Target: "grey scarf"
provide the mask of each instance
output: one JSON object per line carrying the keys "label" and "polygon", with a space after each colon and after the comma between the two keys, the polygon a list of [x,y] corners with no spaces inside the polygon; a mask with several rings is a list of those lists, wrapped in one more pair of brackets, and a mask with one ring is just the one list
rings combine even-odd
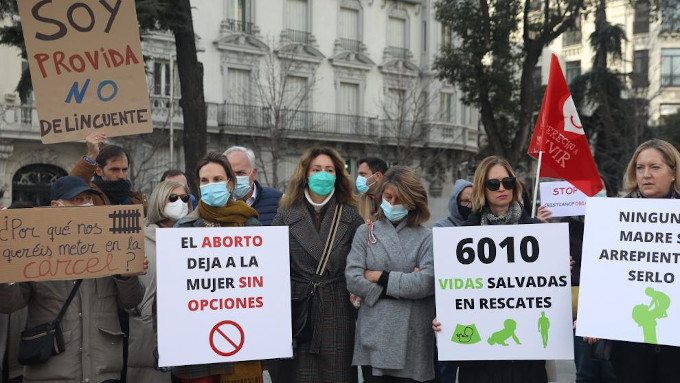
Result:
{"label": "grey scarf", "polygon": [[498,216],[494,215],[486,205],[482,211],[481,218],[481,225],[500,225],[517,224],[522,214],[522,205],[516,201],[511,204],[508,210],[504,215]]}

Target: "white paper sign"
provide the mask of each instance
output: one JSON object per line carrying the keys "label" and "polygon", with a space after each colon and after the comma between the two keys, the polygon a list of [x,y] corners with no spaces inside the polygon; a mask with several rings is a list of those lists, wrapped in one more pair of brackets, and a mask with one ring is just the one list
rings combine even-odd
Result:
{"label": "white paper sign", "polygon": [[586,213],[579,300],[577,335],[627,341],[680,346],[680,332],[677,327],[680,316],[680,245],[680,201],[667,199],[599,198],[588,198]]}
{"label": "white paper sign", "polygon": [[288,227],[244,227],[240,228],[187,228],[157,229],[157,297],[159,366],[189,365],[292,357]]}
{"label": "white paper sign", "polygon": [[540,183],[540,197],[541,205],[547,207],[552,213],[553,217],[577,216],[581,216],[585,215],[586,200],[587,196],[578,189],[566,181],[557,181],[555,182],[544,182]]}
{"label": "white paper sign", "polygon": [[433,229],[437,318],[441,323],[442,331],[437,334],[439,360],[518,360],[573,359],[573,343],[569,257],[568,225],[564,223],[548,224],[440,228]]}

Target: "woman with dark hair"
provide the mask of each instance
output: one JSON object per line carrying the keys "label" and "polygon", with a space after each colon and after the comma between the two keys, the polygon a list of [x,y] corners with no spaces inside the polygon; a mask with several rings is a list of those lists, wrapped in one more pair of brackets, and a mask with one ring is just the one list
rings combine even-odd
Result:
{"label": "woman with dark hair", "polygon": [[[177,223],[175,227],[228,227],[259,226],[258,213],[244,202],[233,200],[230,196],[234,188],[236,177],[225,156],[219,153],[211,152],[201,159],[197,165],[196,173],[200,187],[201,197],[198,208]],[[233,383],[257,381],[262,378],[262,369],[259,360],[249,362],[225,363],[216,364],[174,367],[172,371],[174,376],[179,377],[182,383]]]}
{"label": "woman with dark hair", "polygon": [[[506,159],[495,156],[490,156],[481,161],[474,174],[472,196],[472,213],[464,225],[469,226],[506,225],[540,223],[538,219],[530,218],[522,205],[522,186],[517,181],[514,171]],[[487,361],[477,361],[459,362],[459,383],[511,383],[515,382],[530,383],[547,383],[547,377],[545,360],[506,360],[498,361],[491,360]],[[434,331],[441,331],[441,324],[436,319],[432,322]]]}
{"label": "woman with dark hair", "polygon": [[383,199],[377,214],[377,221],[364,224],[357,230],[347,262],[346,275],[348,290],[362,299],[358,314],[353,361],[353,365],[362,366],[363,380],[368,383],[400,383],[429,381],[435,378],[434,363],[434,340],[429,324],[435,314],[434,289],[434,274],[431,230],[421,225],[430,218],[427,194],[416,172],[404,166],[391,167],[384,175],[378,195]]}
{"label": "woman with dark hair", "polygon": [[[680,154],[676,148],[668,142],[657,139],[652,139],[641,144],[636,150],[628,164],[624,180],[624,190],[628,193],[625,198],[649,198],[672,199],[680,198]],[[618,383],[675,383],[680,381],[680,347],[643,343],[619,341],[613,341],[611,352],[611,360]],[[587,337],[583,338],[590,343],[594,343],[599,339]]]}
{"label": "woman with dark hair", "polygon": [[290,383],[356,382],[357,371],[351,365],[354,334],[354,308],[350,303],[344,275],[346,261],[356,229],[364,222],[357,210],[352,192],[353,186],[345,168],[345,162],[336,150],[328,147],[315,147],[308,150],[301,156],[272,224],[289,226],[290,263],[292,299],[301,299],[313,292],[311,304],[311,315],[308,336],[299,336],[296,340],[293,360],[281,360],[274,376],[274,381]]}

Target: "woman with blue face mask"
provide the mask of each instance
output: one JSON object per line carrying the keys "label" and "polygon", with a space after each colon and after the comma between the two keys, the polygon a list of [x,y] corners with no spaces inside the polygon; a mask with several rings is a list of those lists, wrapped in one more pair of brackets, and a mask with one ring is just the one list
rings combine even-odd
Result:
{"label": "woman with blue face mask", "polygon": [[[231,198],[235,183],[236,177],[227,159],[223,154],[211,152],[201,159],[197,166],[197,174],[200,187],[200,199],[197,209],[179,221],[176,227],[226,227],[259,226],[258,213],[243,201],[236,201]],[[262,377],[262,369],[259,361],[242,362],[173,367],[172,374],[183,383],[207,383],[253,381],[260,381]]]}
{"label": "woman with blue face mask", "polygon": [[[281,360],[274,371],[269,370],[274,382],[298,383],[357,382],[357,372],[351,365],[354,336],[354,308],[350,303],[344,276],[346,260],[356,229],[364,222],[358,212],[353,194],[353,186],[345,167],[345,162],[336,150],[328,147],[316,147],[307,150],[301,157],[280,203],[278,212],[271,225],[289,225],[291,292],[292,299],[302,299],[312,292],[309,324],[294,340],[294,359]],[[327,242],[330,246],[325,252]]]}
{"label": "woman with blue face mask", "polygon": [[361,367],[365,383],[390,382],[425,382],[435,379],[434,362],[434,338],[429,324],[435,316],[434,285],[434,272],[431,230],[421,225],[430,218],[427,194],[416,171],[403,166],[394,166],[384,174],[378,196],[383,198],[376,220],[363,225],[357,230],[347,262],[345,273],[349,292],[362,299],[358,314],[353,360],[352,364]]}

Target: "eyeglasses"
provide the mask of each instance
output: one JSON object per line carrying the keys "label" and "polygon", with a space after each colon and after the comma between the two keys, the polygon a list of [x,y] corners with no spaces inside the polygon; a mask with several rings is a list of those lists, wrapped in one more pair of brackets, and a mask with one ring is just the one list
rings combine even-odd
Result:
{"label": "eyeglasses", "polygon": [[501,183],[505,189],[511,190],[515,188],[516,184],[516,177],[506,177],[501,180],[493,179],[484,180],[484,184],[487,189],[491,191],[495,191],[499,190]]}
{"label": "eyeglasses", "polygon": [[190,196],[186,194],[179,195],[175,194],[171,194],[168,196],[168,200],[173,203],[177,201],[179,199],[178,198],[182,200],[182,202],[187,203],[189,202],[190,198]]}

